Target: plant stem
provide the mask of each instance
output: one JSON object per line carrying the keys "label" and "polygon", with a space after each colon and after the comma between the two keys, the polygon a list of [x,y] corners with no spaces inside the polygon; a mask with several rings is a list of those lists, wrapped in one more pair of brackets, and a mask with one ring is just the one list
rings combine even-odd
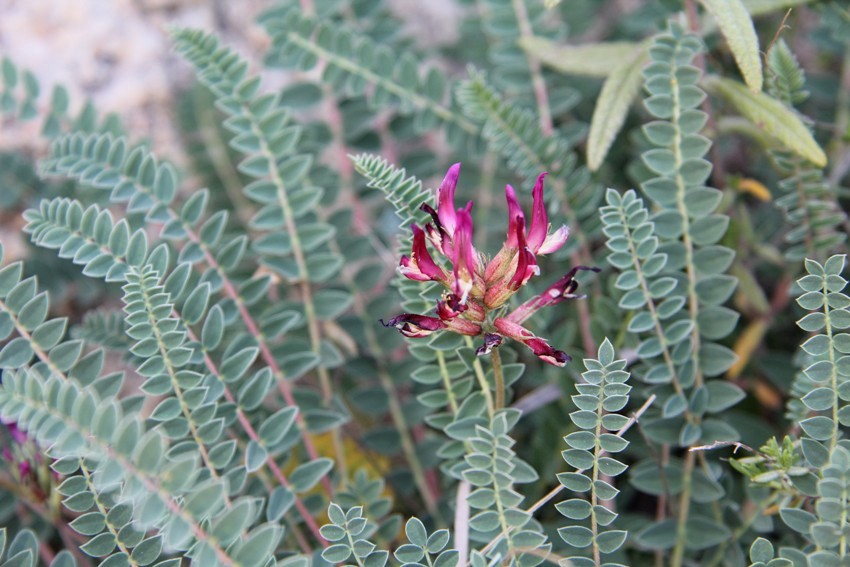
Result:
{"label": "plant stem", "polygon": [[320,46],[309,37],[305,37],[294,31],[286,31],[285,35],[287,40],[297,45],[302,49],[313,54],[318,58],[331,63],[336,66],[355,76],[363,77],[367,82],[382,88],[403,100],[409,100],[412,104],[420,109],[428,109],[442,120],[454,124],[469,134],[478,135],[480,129],[477,125],[448,106],[434,101],[414,90],[398,84],[393,80],[387,79],[377,72],[361,65],[350,57],[346,58]]}
{"label": "plant stem", "polygon": [[[687,278],[687,293],[690,319],[696,323],[699,312],[699,302],[696,293],[697,276],[694,261],[694,245],[690,232],[690,219],[685,200],[687,185],[682,174],[682,168],[684,161],[682,148],[683,137],[680,125],[681,106],[679,89],[671,77],[673,106],[670,121],[675,131],[674,139],[671,147],[675,162],[676,207],[682,220],[682,241],[685,252],[685,270]],[[683,469],[682,490],[679,501],[676,543],[672,555],[671,567],[681,567],[684,559],[685,544],[692,487],[692,477],[696,455],[688,450]],[[691,360],[694,367],[694,388],[702,387],[703,380],[699,355],[701,340],[698,325],[695,324],[691,335]],[[695,19],[696,9],[693,0],[685,0],[686,11],[689,15],[690,29],[696,33],[698,23]],[[704,60],[697,59],[696,64],[704,69]],[[694,423],[698,425],[701,419],[695,418]]]}
{"label": "plant stem", "polygon": [[761,518],[764,511],[772,505],[779,498],[779,493],[775,493],[768,499],[759,505],[757,510],[754,511],[738,528],[733,531],[732,536],[719,545],[714,555],[704,567],[714,567],[721,564],[723,559],[723,555],[730,542],[738,541],[757,519]]}
{"label": "plant stem", "polygon": [[379,369],[378,373],[381,384],[388,397],[389,410],[396,429],[399,434],[403,452],[413,475],[415,483],[421,495],[424,504],[429,513],[438,525],[446,524],[437,507],[437,499],[431,490],[426,479],[423,467],[416,451],[404,413],[391,377],[385,369]]}
{"label": "plant stem", "polygon": [[[64,520],[60,512],[54,510],[48,505],[36,501],[30,491],[26,490],[26,485],[18,480],[2,475],[0,479],[0,488],[16,496],[18,503],[22,509],[17,512],[19,519],[28,520],[27,510],[37,515],[45,522],[52,525],[56,529],[64,547],[74,555],[78,566],[91,567],[91,558],[80,551],[79,547],[86,542],[86,538],[72,529]],[[40,552],[46,546],[46,542],[42,542]]]}
{"label": "plant stem", "polygon": [[214,111],[214,107],[207,96],[203,96],[203,91],[196,87],[192,96],[193,102],[192,107],[198,122],[198,133],[201,144],[232,205],[232,209],[238,217],[242,225],[247,227],[254,212],[254,205],[242,193],[243,184],[231,161],[228,151],[228,146],[222,139],[217,127],[217,118]]}
{"label": "plant stem", "polygon": [[[640,418],[656,400],[656,395],[652,394],[637,411],[635,411],[626,423],[616,434],[617,437],[622,437]],[[566,487],[562,484],[559,484],[525,511],[532,515],[559,494]],[[485,553],[499,542],[501,538],[507,536],[510,532],[510,528],[495,537],[485,546],[481,549],[481,553]],[[586,469],[582,469],[575,472],[582,472]],[[464,564],[468,567],[469,563]],[[600,456],[604,454],[603,451]]]}
{"label": "plant stem", "polygon": [[[712,179],[715,186],[722,187],[726,186],[725,179],[725,166],[722,159],[720,148],[717,144],[713,144],[711,149],[712,175]],[[689,31],[700,37],[704,36],[700,29],[700,22],[696,5],[695,0],[685,0],[684,4]],[[707,127],[709,131],[716,131],[717,129],[712,102],[710,97],[706,97],[701,106],[702,110],[707,114]],[[705,55],[699,51],[694,58],[694,64],[705,76],[706,70]]]}
{"label": "plant stem", "polygon": [[[260,443],[260,437],[247,416],[239,406],[236,399],[222,378],[220,372],[208,352],[204,349],[204,358],[205,364],[212,375],[216,377],[223,386],[223,393],[227,401],[235,406],[237,419],[250,440]],[[308,527],[324,548],[328,544],[321,535],[314,518],[298,496],[294,494],[294,504]],[[274,477],[281,486],[289,488],[289,482],[272,455],[268,454],[266,464]],[[192,330],[188,329],[189,340],[199,341]],[[299,542],[304,550],[305,545],[299,537]],[[325,481],[328,477],[323,477]]]}
{"label": "plant stem", "polygon": [[[134,184],[140,192],[145,194],[162,206],[170,221],[179,221],[185,232],[186,238],[198,246],[203,253],[205,263],[221,277],[222,290],[234,303],[248,333],[256,340],[264,361],[272,371],[278,388],[287,404],[296,407],[297,403],[292,392],[292,388],[284,372],[276,360],[265,336],[248,309],[236,286],[224,268],[219,264],[210,248],[202,240],[191,224],[182,219],[169,202],[163,202],[152,186],[140,186],[122,170],[109,164],[103,164],[104,168],[118,174],[120,181]],[[296,417],[296,423],[303,443],[312,460],[316,460],[319,456],[307,429],[303,414],[299,412]],[[324,477],[321,482],[328,496],[333,495],[333,489],[328,478]],[[99,246],[102,252],[112,255],[110,250],[106,249],[93,239],[80,235],[87,243]],[[46,356],[43,359],[54,372],[59,372]],[[26,330],[21,327],[22,336],[32,343]],[[124,258],[112,256],[116,261],[126,263]],[[0,309],[4,309],[1,302]]]}
{"label": "plant stem", "polygon": [[695,453],[692,451],[687,451],[685,457],[682,476],[682,490],[680,495],[676,533],[676,543],[673,552],[670,565],[679,567],[683,564],[684,556],[685,541],[687,534],[687,523],[691,499],[692,485],[692,478],[695,460]]}
{"label": "plant stem", "polygon": [[[78,431],[86,438],[98,443],[100,449],[110,458],[119,462],[121,466],[136,478],[147,490],[158,495],[167,509],[179,517],[189,526],[192,533],[198,540],[206,541],[214,551],[219,562],[226,567],[236,567],[236,564],[224,549],[219,546],[217,541],[208,535],[192,516],[178,505],[171,494],[157,486],[151,479],[143,474],[125,456],[117,454],[110,445],[102,444],[101,440],[93,436],[90,431]],[[29,341],[37,357],[50,368],[60,378],[65,381],[69,380],[68,375],[57,367],[50,360],[48,354],[33,343],[30,335],[16,319],[15,324],[17,331]],[[58,412],[55,408],[50,406],[46,401],[42,401],[45,410],[52,413],[60,422],[64,422],[69,430],[76,425],[69,422],[67,416]],[[79,465],[84,473],[90,472],[82,458]],[[0,301],[0,309],[8,312],[8,308]]]}
{"label": "plant stem", "polygon": [[591,481],[592,481],[591,496],[591,512],[590,516],[591,530],[593,535],[592,542],[592,547],[593,559],[596,567],[601,567],[601,552],[597,541],[598,533],[598,523],[596,509],[598,502],[598,497],[596,487],[600,474],[598,463],[600,458],[604,452],[601,447],[599,439],[602,433],[602,418],[604,413],[603,402],[603,394],[605,382],[603,382],[600,391],[599,403],[597,408],[596,423],[594,435],[594,457]]}
{"label": "plant stem", "polygon": [[[473,369],[480,388],[485,398],[488,414],[490,421],[494,418],[495,412],[495,408],[492,394],[491,394],[489,382],[488,382],[479,358],[476,358],[473,362]],[[471,337],[465,337],[466,343],[469,348],[474,348]]]}
{"label": "plant stem", "polygon": [[452,387],[451,381],[446,364],[444,355],[442,351],[436,350],[438,365],[445,390],[447,394],[449,405],[453,414],[457,414],[458,410],[458,403]]}
{"label": "plant stem", "polygon": [[453,545],[458,552],[458,560],[457,564],[465,564],[468,558],[469,538],[469,527],[470,507],[468,499],[471,489],[471,487],[468,481],[463,480],[458,483],[456,498],[454,525],[454,541]]}
{"label": "plant stem", "polygon": [[[346,521],[345,531],[348,541],[349,547],[353,550],[355,546],[355,542],[349,530],[348,526],[348,522]],[[352,556],[356,562],[359,567],[365,567],[362,559],[356,554],[352,552]]]}
{"label": "plant stem", "polygon": [[93,497],[93,501],[97,509],[104,516],[104,524],[109,533],[114,537],[117,548],[127,556],[128,565],[139,567],[139,563],[132,557],[132,552],[119,536],[119,530],[109,520],[109,511],[103,502],[92,478],[92,474],[86,467],[80,467],[87,486]]}
{"label": "plant stem", "polygon": [[499,350],[498,348],[494,348],[491,352],[491,358],[493,369],[495,388],[495,411],[505,407],[505,401],[506,391],[502,366]]}
{"label": "plant stem", "polygon": [[[505,514],[505,507],[501,493],[501,490],[498,484],[493,484],[494,489],[494,498],[502,534],[505,534],[505,538],[507,545],[507,552],[510,557],[514,557],[516,553],[513,539],[510,535],[510,525]],[[500,472],[497,465],[498,460],[499,444],[493,443],[493,451],[491,455],[492,459],[492,472],[494,479]]]}
{"label": "plant stem", "polygon": [[835,136],[832,141],[830,160],[833,168],[829,179],[832,184],[839,185],[843,172],[840,166],[846,146],[845,142],[850,133],[850,43],[848,43],[844,52],[839,85],[836,97]]}
{"label": "plant stem", "polygon": [[[151,292],[162,291],[154,287],[152,291],[146,284],[146,277],[145,273],[139,273],[139,286],[144,303],[144,312],[151,329],[166,371],[171,383],[171,387],[175,397],[179,403],[181,412],[186,421],[191,437],[195,442],[204,464],[212,478],[220,480],[220,476],[210,460],[208,451],[198,431],[198,424],[193,419],[192,412],[184,397],[184,393],[177,376],[178,369],[174,364],[170,354],[171,350],[167,345],[162,335],[159,318],[154,315],[156,309],[151,300]],[[223,498],[228,509],[231,504],[229,495],[225,493]],[[177,321],[183,321],[178,316]]]}
{"label": "plant stem", "polygon": [[[541,129],[544,135],[548,136],[552,134],[553,128],[552,118],[545,81],[543,77],[539,60],[529,52],[525,51],[532,83],[533,90],[536,102]],[[525,39],[533,37],[534,33],[529,19],[525,0],[511,0],[521,37]]]}
{"label": "plant stem", "polygon": [[[828,279],[824,276],[823,291],[823,297],[824,303],[823,307],[825,318],[825,333],[828,339],[828,355],[831,368],[831,382],[830,386],[835,395],[838,396],[839,378],[836,364],[835,347],[832,325],[830,318],[830,307],[829,303],[830,289],[827,283]],[[839,417],[839,403],[838,399],[834,399],[832,409],[833,430],[829,442],[829,454],[833,455],[839,438],[841,433]]]}
{"label": "plant stem", "polygon": [[[306,258],[297,229],[297,225],[289,198],[288,190],[277,168],[272,166],[269,170],[270,180],[276,189],[277,202],[280,206],[282,219],[290,237],[292,251],[298,270],[298,282],[312,350],[319,356],[321,349],[321,335]],[[347,471],[346,458],[342,442],[340,428],[336,427],[331,431],[333,442],[337,468],[343,487],[347,480]],[[333,391],[328,370],[320,362],[317,369],[323,404],[328,408],[333,404]],[[256,119],[251,114],[251,127],[260,144],[260,153],[271,164],[276,163],[277,158]]]}
{"label": "plant stem", "polygon": [[[279,390],[285,402],[290,406],[298,407],[290,384],[285,373],[275,358],[268,343],[267,339],[245,304],[236,287],[226,272],[217,261],[209,248],[201,240],[198,234],[193,231],[190,227],[184,224],[189,239],[200,246],[204,254],[205,261],[211,269],[215,270],[222,277],[222,288],[226,296],[233,300],[247,331],[257,342],[262,358],[271,370]],[[310,458],[314,460],[320,457],[309,434],[303,414],[299,411],[296,416],[296,423],[303,443]],[[322,483],[324,490],[329,496],[333,494],[333,489],[328,478],[324,476]],[[172,218],[181,218],[170,208],[169,213]]]}
{"label": "plant stem", "polygon": [[[441,514],[437,505],[439,497],[432,489],[426,477],[425,470],[417,453],[411,431],[404,414],[396,386],[385,365],[386,356],[378,338],[375,333],[375,321],[369,317],[364,305],[365,301],[354,301],[353,309],[363,324],[365,338],[377,366],[377,372],[381,386],[387,395],[390,414],[393,424],[399,435],[404,455],[412,474],[423,503],[437,525],[445,525],[445,521]],[[351,266],[347,266],[342,270],[343,278],[354,293],[362,296],[363,292],[357,285],[352,273]],[[342,253],[337,243],[333,240],[329,245],[335,253]]]}

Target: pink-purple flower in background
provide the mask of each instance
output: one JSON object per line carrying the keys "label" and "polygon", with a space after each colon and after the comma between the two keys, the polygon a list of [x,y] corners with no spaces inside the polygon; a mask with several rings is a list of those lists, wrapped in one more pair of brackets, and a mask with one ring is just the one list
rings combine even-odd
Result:
{"label": "pink-purple flower in background", "polygon": [[18,472],[22,478],[28,476],[32,469],[30,462],[26,459],[18,459],[16,453],[13,449],[23,445],[27,440],[26,434],[20,430],[14,422],[8,422],[0,421],[6,427],[12,445],[4,445],[2,451],[2,458],[8,462],[13,463],[17,462]]}
{"label": "pink-purple flower in background", "polygon": [[[531,223],[527,223],[513,187],[506,185],[506,196],[509,219],[505,244],[491,261],[473,247],[472,201],[462,208],[455,208],[454,199],[460,168],[459,162],[449,169],[438,191],[437,210],[424,203],[422,207],[432,218],[423,228],[413,224],[413,244],[410,256],[402,256],[398,270],[401,274],[414,281],[438,281],[445,289],[435,309],[437,317],[414,314],[401,314],[383,324],[388,327],[394,327],[407,337],[419,338],[444,330],[470,336],[484,335],[484,343],[476,350],[480,356],[501,345],[504,336],[521,342],[543,361],[558,366],[564,366],[570,357],[524,327],[522,323],[541,308],[579,297],[575,292],[578,285],[573,276],[580,270],[599,270],[581,266],[575,267],[541,294],[523,303],[507,315],[492,317],[520,289],[534,276],[540,273],[536,257],[554,252],[562,247],[569,237],[569,229],[564,225],[552,232],[543,198],[545,172],[539,175],[534,186]],[[428,250],[429,240],[438,260]]]}

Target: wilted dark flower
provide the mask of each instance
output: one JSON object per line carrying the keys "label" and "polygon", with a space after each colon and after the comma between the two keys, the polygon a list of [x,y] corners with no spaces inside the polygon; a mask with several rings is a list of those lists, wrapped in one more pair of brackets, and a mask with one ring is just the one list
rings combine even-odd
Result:
{"label": "wilted dark flower", "polygon": [[[472,201],[462,208],[454,208],[454,198],[460,167],[459,162],[449,169],[438,191],[438,210],[426,204],[421,205],[433,220],[422,228],[413,224],[413,244],[411,254],[400,259],[399,272],[413,281],[437,281],[446,288],[435,309],[437,317],[403,313],[382,324],[395,328],[409,338],[421,338],[443,329],[469,336],[484,335],[484,344],[476,350],[479,355],[487,354],[500,345],[504,336],[522,342],[540,359],[557,366],[564,366],[570,357],[524,327],[522,323],[540,308],[578,297],[575,293],[578,283],[573,279],[578,270],[599,270],[581,266],[575,267],[541,294],[525,302],[509,314],[493,318],[493,314],[535,275],[539,275],[537,256],[554,252],[563,246],[569,235],[569,228],[563,225],[552,233],[543,199],[545,172],[538,176],[533,191],[533,204],[531,222],[528,230],[525,216],[518,202],[514,188],[507,184],[506,192],[509,220],[505,243],[493,259],[488,261],[473,247]],[[436,261],[429,251],[427,241],[445,262],[445,267]]]}

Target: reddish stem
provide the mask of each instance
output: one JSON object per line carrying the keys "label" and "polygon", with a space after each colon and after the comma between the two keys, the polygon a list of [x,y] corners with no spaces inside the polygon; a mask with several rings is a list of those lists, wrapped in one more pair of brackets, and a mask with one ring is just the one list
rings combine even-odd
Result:
{"label": "reddish stem", "polygon": [[[257,342],[263,359],[272,371],[281,394],[288,405],[298,407],[289,383],[272,353],[259,328],[238,293],[232,282],[206,247],[202,245],[199,237],[191,229],[186,228],[187,235],[190,240],[200,245],[204,253],[205,261],[210,267],[218,272],[222,279],[222,283],[225,294],[234,301],[247,330]],[[311,460],[318,459],[319,455],[307,431],[307,425],[300,411],[296,416],[296,424],[299,429],[305,447]],[[328,496],[333,496],[333,489],[328,478],[324,477],[321,482]]]}
{"label": "reddish stem", "polygon": [[[292,492],[294,499],[294,504],[313,534],[324,548],[328,545],[325,539],[321,536],[319,528],[314,519],[303,503],[294,492],[284,474],[271,455],[266,457],[266,464],[280,484]],[[251,440],[259,442],[260,438],[247,417],[239,407],[234,397],[228,388],[224,386],[223,390],[225,398],[229,402],[235,404],[237,418]],[[219,377],[220,381],[224,384],[218,369],[206,351],[204,357],[206,365],[212,374]],[[312,550],[308,547],[304,547],[305,542],[301,541],[303,551],[309,554]],[[189,329],[190,339],[197,340]]]}

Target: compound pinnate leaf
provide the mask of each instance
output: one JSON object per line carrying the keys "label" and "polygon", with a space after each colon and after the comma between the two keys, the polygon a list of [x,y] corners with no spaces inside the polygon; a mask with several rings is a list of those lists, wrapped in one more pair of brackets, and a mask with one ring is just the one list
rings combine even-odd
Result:
{"label": "compound pinnate leaf", "polygon": [[704,85],[708,91],[725,99],[750,121],[762,128],[786,147],[821,168],[827,164],[827,157],[799,116],[781,102],[764,93],[755,93],[735,81],[715,76],[704,79]]}
{"label": "compound pinnate leaf", "polygon": [[642,80],[641,69],[646,60],[646,53],[638,49],[625,58],[608,76],[599,95],[591,122],[588,140],[588,167],[593,171],[597,170],[602,164],[615,138],[622,127],[631,104],[639,93]]}
{"label": "compound pinnate leaf", "polygon": [[743,3],[739,0],[700,0],[703,5],[716,21],[728,44],[747,84],[753,92],[758,93],[762,90],[763,76],[758,38],[751,17]]}

